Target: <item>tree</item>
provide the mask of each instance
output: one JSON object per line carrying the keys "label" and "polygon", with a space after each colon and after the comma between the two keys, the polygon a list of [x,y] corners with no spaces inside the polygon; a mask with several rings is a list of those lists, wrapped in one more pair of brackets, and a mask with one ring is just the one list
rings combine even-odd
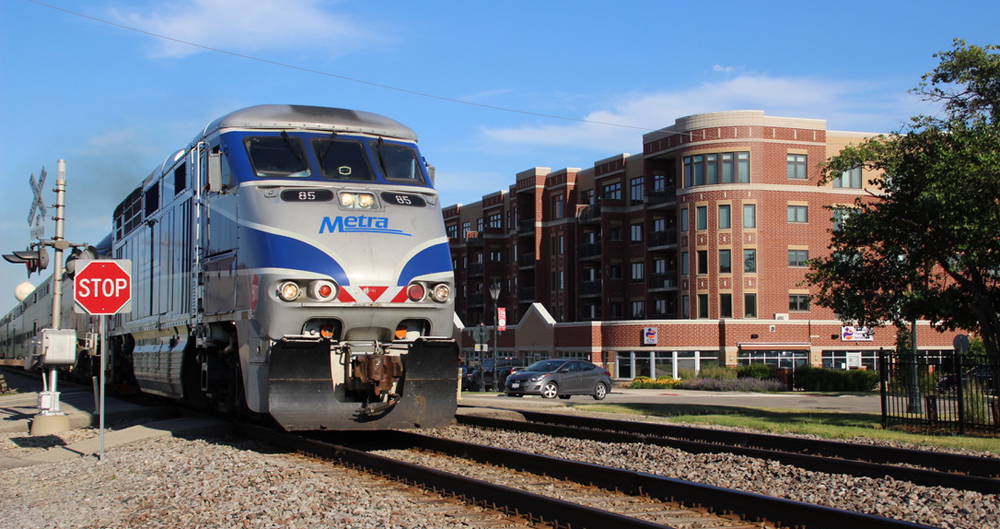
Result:
{"label": "tree", "polygon": [[942,61],[934,71],[923,76],[921,84],[911,91],[924,99],[944,103],[944,117],[916,116],[905,131],[871,138],[848,147],[822,165],[824,184],[858,166],[872,172],[870,196],[858,198],[852,206],[836,209],[829,256],[812,260],[806,282],[820,288],[814,302],[833,309],[840,317],[866,325],[892,323],[899,326],[916,319],[930,320],[939,330],[968,330],[979,334],[989,355],[1000,351],[1000,141],[1000,46],[970,46],[956,39],[954,49],[934,55]]}

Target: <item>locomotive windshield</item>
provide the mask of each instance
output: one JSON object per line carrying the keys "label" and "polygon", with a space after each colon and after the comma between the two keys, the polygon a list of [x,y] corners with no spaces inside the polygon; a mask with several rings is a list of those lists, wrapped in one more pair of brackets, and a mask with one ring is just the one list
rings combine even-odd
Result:
{"label": "locomotive windshield", "polygon": [[305,157],[303,147],[300,139],[288,136],[286,133],[282,132],[281,136],[259,137],[249,137],[245,139],[245,146],[256,175],[260,177],[307,177],[311,175],[311,171]]}
{"label": "locomotive windshield", "polygon": [[337,140],[332,138],[326,139],[317,139],[312,142],[313,148],[320,166],[320,171],[323,177],[338,180],[370,181],[374,180],[374,174],[369,163],[369,159],[365,152],[361,143],[357,141]]}
{"label": "locomotive windshield", "polygon": [[412,184],[424,184],[425,180],[420,167],[420,161],[416,151],[407,145],[389,144],[380,140],[372,143],[372,148],[378,153],[379,161],[388,181]]}

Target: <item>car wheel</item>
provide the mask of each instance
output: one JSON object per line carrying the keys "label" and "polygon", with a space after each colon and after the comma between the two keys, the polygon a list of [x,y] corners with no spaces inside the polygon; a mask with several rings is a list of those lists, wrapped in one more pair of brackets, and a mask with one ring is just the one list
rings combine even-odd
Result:
{"label": "car wheel", "polygon": [[596,386],[592,397],[596,400],[602,400],[606,397],[607,393],[607,386],[603,382],[599,382]]}
{"label": "car wheel", "polygon": [[542,397],[547,399],[551,399],[555,398],[558,394],[558,385],[554,382],[548,382],[543,386],[541,393]]}

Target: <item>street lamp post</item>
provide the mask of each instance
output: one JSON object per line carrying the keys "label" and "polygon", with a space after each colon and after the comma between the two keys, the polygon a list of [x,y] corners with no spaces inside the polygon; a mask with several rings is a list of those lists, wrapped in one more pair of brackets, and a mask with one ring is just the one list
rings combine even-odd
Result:
{"label": "street lamp post", "polygon": [[493,390],[497,392],[499,385],[497,364],[498,362],[498,356],[497,352],[498,342],[498,324],[498,307],[497,302],[500,292],[500,286],[498,282],[494,281],[489,288],[489,292],[494,304],[493,318],[494,328],[493,361]]}

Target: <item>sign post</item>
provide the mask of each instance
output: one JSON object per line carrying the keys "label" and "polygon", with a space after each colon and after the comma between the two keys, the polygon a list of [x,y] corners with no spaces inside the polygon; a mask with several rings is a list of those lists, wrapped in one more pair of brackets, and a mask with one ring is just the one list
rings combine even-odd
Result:
{"label": "sign post", "polygon": [[131,260],[94,260],[82,263],[75,276],[74,300],[76,311],[100,317],[100,341],[101,345],[100,374],[99,418],[100,444],[99,460],[104,461],[105,378],[107,363],[106,316],[130,311],[132,291],[131,276]]}

